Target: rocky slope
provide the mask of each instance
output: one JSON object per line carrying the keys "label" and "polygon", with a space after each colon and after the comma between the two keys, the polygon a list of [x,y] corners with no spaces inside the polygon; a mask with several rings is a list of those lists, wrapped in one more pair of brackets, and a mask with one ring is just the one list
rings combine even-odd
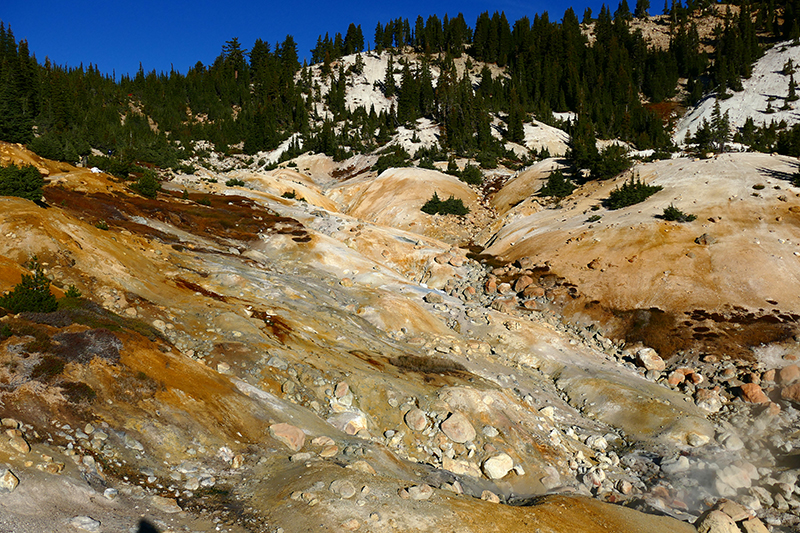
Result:
{"label": "rocky slope", "polygon": [[[632,531],[728,531],[707,524],[738,522],[743,531],[790,531],[798,525],[796,410],[798,380],[792,254],[794,190],[777,178],[792,162],[769,156],[725,156],[712,162],[666,161],[639,168],[642,176],[665,183],[664,190],[633,211],[605,213],[600,224],[584,222],[611,182],[556,209],[526,199],[512,207],[526,187],[506,185],[509,210],[491,226],[490,214],[464,186],[432,171],[400,170],[337,181],[326,157],[304,155],[295,171],[206,173],[175,177],[155,201],[139,197],[105,174],[44,161],[16,146],[2,145],[3,162],[25,159],[47,170],[46,208],[16,198],[0,198],[0,290],[11,290],[35,255],[52,281],[54,294],[74,284],[85,298],[55,313],[3,316],[0,349],[0,405],[5,433],[0,442],[0,527],[14,531],[168,531],[449,530]],[[704,351],[689,344],[667,361],[629,336],[634,329],[613,311],[657,323],[661,311],[692,310],[690,340],[706,339]],[[476,215],[466,224],[417,212],[425,197],[414,179],[472,201]],[[486,267],[456,245],[482,227],[501,266]],[[731,331],[748,330],[746,321],[719,319],[726,305],[752,320],[751,334],[770,327],[764,346],[753,350]],[[652,218],[669,201],[699,214],[688,228]],[[682,180],[710,182],[695,204],[685,204],[669,188]],[[657,287],[667,265],[686,285],[686,292]],[[741,274],[767,262],[773,266],[769,284]],[[724,354],[715,339],[734,338],[741,353]],[[715,236],[716,244],[691,244],[700,232]],[[769,186],[751,194],[754,177]],[[246,186],[222,186],[234,176]],[[746,169],[725,177],[728,168]]]}

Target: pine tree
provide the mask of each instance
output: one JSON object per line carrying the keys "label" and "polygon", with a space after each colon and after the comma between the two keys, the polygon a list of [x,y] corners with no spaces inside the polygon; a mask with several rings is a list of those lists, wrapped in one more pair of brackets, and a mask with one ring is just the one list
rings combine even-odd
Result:
{"label": "pine tree", "polygon": [[387,97],[391,97],[395,95],[396,89],[396,84],[394,76],[394,64],[392,55],[390,54],[388,58],[386,71],[384,78],[384,95]]}
{"label": "pine tree", "polygon": [[711,132],[711,148],[715,150],[717,153],[721,153],[725,151],[725,146],[730,138],[730,123],[727,110],[723,116],[718,100],[713,108],[710,128]]}
{"label": "pine tree", "polygon": [[792,73],[790,76],[788,90],[788,94],[785,102],[790,102],[797,101],[800,97],[796,93],[796,84]]}
{"label": "pine tree", "polygon": [[648,11],[650,7],[650,0],[637,0],[635,8],[634,15],[637,18],[647,18],[649,15]]}

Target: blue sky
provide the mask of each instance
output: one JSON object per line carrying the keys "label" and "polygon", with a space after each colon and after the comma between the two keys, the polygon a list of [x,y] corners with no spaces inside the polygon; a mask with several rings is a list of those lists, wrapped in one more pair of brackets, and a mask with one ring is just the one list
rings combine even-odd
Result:
{"label": "blue sky", "polygon": [[[548,11],[551,19],[560,20],[565,10],[571,5],[580,19],[587,5],[597,15],[602,1],[582,0],[580,4],[562,0],[525,2],[516,0],[476,1],[432,1],[374,2],[287,0],[281,2],[246,0],[213,1],[205,0],[106,0],[102,1],[2,0],[0,20],[11,28],[17,40],[25,39],[41,64],[47,55],[55,64],[72,66],[94,64],[104,73],[133,74],[138,70],[140,61],[145,71],[169,71],[171,67],[184,73],[198,61],[209,64],[218,56],[225,41],[237,36],[242,45],[249,49],[258,37],[273,45],[290,33],[297,43],[300,57],[310,59],[310,51],[320,34],[340,32],[344,35],[350,23],[360,24],[366,40],[372,42],[376,24],[400,17],[408,18],[412,27],[417,16],[439,15],[463,13],[471,28],[481,12],[504,11],[510,23],[526,15],[532,19],[534,14]],[[608,5],[614,11],[619,0],[612,0]],[[661,12],[661,6],[654,6],[650,13]],[[636,0],[628,0],[632,10]]]}

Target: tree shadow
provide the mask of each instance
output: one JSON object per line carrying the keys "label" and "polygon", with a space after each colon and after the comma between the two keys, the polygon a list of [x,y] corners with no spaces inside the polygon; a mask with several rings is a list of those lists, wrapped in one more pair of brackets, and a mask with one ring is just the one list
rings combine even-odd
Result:
{"label": "tree shadow", "polygon": [[139,523],[137,533],[160,533],[156,527],[146,520],[142,519]]}
{"label": "tree shadow", "polygon": [[799,169],[794,172],[781,171],[773,169],[761,167],[757,168],[757,171],[761,174],[765,176],[786,181],[793,183],[797,180],[800,181],[800,162],[793,164]]}

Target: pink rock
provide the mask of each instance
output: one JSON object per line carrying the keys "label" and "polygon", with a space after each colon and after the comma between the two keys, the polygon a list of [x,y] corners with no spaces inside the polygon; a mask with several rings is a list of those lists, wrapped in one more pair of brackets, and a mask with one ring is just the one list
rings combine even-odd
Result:
{"label": "pink rock", "polygon": [[407,412],[404,418],[407,426],[411,429],[415,431],[423,431],[428,425],[428,419],[424,412],[417,408],[413,408]]}
{"label": "pink rock", "polygon": [[800,380],[800,366],[793,364],[785,367],[780,370],[778,374],[779,376],[779,380],[782,385],[789,385],[799,380]]}
{"label": "pink rock", "polygon": [[761,377],[761,380],[770,382],[775,381],[776,370],[775,369],[771,369],[764,372]]}
{"label": "pink rock", "polygon": [[754,383],[747,383],[740,386],[742,397],[746,402],[753,403],[769,403],[770,401],[759,385]]}
{"label": "pink rock", "polygon": [[637,364],[649,370],[663,371],[665,369],[666,365],[664,361],[654,349],[647,347],[639,349],[636,353]]}
{"label": "pink rock", "polygon": [[493,294],[497,292],[497,282],[496,278],[490,277],[487,281],[485,285],[485,291],[490,294]]}
{"label": "pink rock", "polygon": [[684,381],[685,377],[684,375],[678,371],[673,371],[668,375],[667,381],[670,387],[675,387]]}
{"label": "pink rock", "polygon": [[513,292],[513,291],[512,287],[510,283],[503,282],[497,286],[497,290],[502,294],[507,294]]}
{"label": "pink rock", "polygon": [[459,413],[453,413],[449,418],[441,423],[441,431],[451,440],[458,443],[464,443],[474,440],[476,436],[476,432],[473,426],[465,416]]}
{"label": "pink rock", "polygon": [[271,425],[269,430],[272,437],[285,444],[288,448],[294,452],[301,450],[304,444],[305,438],[305,434],[301,428],[285,423],[280,423]]}
{"label": "pink rock", "polygon": [[534,281],[530,276],[524,275],[517,279],[514,285],[514,291],[518,293],[521,292],[533,283]]}
{"label": "pink rock", "polygon": [[523,290],[523,297],[528,298],[539,297],[544,296],[545,292],[544,288],[536,285],[530,285]]}
{"label": "pink rock", "polygon": [[796,383],[785,387],[781,390],[781,396],[783,399],[791,401],[796,403],[800,403],[800,383]]}

